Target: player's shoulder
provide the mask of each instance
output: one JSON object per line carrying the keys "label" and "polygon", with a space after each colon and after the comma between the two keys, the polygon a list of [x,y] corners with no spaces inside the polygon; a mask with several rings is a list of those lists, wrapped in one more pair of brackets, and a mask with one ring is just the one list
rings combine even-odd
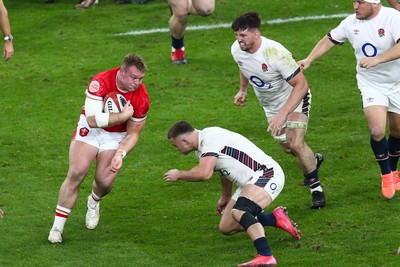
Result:
{"label": "player's shoulder", "polygon": [[238,51],[241,51],[238,41],[235,41],[231,46],[231,54],[233,55],[237,54]]}
{"label": "player's shoulder", "polygon": [[262,37],[262,41],[261,46],[271,49],[272,48],[280,49],[278,50],[285,49],[286,51],[286,48],[278,41],[264,37]]}

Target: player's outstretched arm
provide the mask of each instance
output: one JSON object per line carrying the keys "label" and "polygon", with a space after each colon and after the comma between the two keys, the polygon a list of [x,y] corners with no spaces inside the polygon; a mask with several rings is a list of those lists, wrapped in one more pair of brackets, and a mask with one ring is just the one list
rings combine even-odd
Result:
{"label": "player's outstretched arm", "polygon": [[310,66],[313,61],[319,58],[328,52],[331,48],[335,46],[335,44],[330,40],[329,40],[328,36],[324,36],[316,45],[310,53],[306,58],[297,62],[301,70],[305,70],[306,69]]}

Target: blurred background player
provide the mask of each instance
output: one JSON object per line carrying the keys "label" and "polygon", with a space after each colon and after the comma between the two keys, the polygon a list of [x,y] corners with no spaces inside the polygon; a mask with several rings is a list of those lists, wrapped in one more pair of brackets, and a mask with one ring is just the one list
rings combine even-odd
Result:
{"label": "blurred background player", "polygon": [[11,33],[10,25],[9,21],[8,12],[3,2],[3,0],[0,0],[0,27],[3,33],[4,37],[4,42],[2,54],[3,58],[7,61],[11,59],[14,54],[14,50],[12,40],[13,42],[13,37]]}
{"label": "blurred background player", "polygon": [[[271,226],[280,228],[288,232],[296,239],[301,239],[295,224],[289,219],[283,207],[278,207],[271,213],[263,213],[264,209],[268,207],[281,192],[284,186],[285,178],[283,171],[277,162],[267,155],[253,143],[240,134],[218,127],[211,127],[200,130],[194,128],[189,122],[181,121],[174,124],[168,132],[168,138],[170,142],[177,150],[186,155],[194,151],[200,163],[189,170],[182,170],[172,169],[165,173],[164,180],[169,182],[184,181],[190,182],[205,181],[211,178],[214,171],[219,172],[222,189],[221,197],[217,204],[217,212],[222,215],[219,227],[221,233],[229,235],[245,230],[252,241],[257,251],[257,255],[253,260],[237,266],[275,266],[277,263],[271,251],[265,235],[264,226]],[[238,187],[232,196],[233,183]]]}
{"label": "blurred background player", "polygon": [[396,8],[394,9],[400,10],[400,4],[398,0],[387,0],[391,7]]}
{"label": "blurred background player", "polygon": [[[307,69],[311,63],[328,52],[336,45],[342,45],[347,39],[354,48],[356,60],[357,84],[361,94],[364,114],[367,120],[370,131],[370,145],[377,161],[380,166],[382,185],[382,193],[385,198],[392,198],[395,194],[395,190],[400,190],[400,180],[398,174],[397,166],[400,153],[400,53],[400,12],[394,9],[382,6],[379,0],[354,0],[353,5],[355,14],[348,16],[334,29],[319,41],[307,57],[298,62],[302,69]],[[386,121],[389,125],[389,138],[386,138]]]}
{"label": "blurred background player", "polygon": [[312,201],[311,208],[318,209],[325,206],[325,195],[320,183],[318,169],[323,160],[322,155],[318,153],[314,154],[305,141],[305,136],[308,123],[311,104],[311,94],[305,77],[289,51],[279,43],[261,35],[260,31],[261,19],[259,14],[255,12],[250,12],[241,15],[233,21],[232,28],[236,36],[236,40],[231,47],[231,53],[240,70],[239,74],[240,78],[239,90],[234,99],[234,104],[241,106],[245,105],[247,98],[247,89],[250,84],[263,108],[269,124],[268,129],[274,138],[279,142],[286,153],[292,153],[297,159],[300,168],[304,175],[304,185],[308,186],[311,192]]}
{"label": "blurred background player", "polygon": [[171,57],[172,63],[177,64],[187,64],[186,54],[184,44],[184,35],[187,24],[188,15],[191,14],[192,15],[209,16],[214,12],[215,6],[215,0],[167,0],[170,6],[171,12],[171,16],[169,22],[169,27],[171,35],[172,41],[172,46]]}
{"label": "blurred background player", "polygon": [[[61,243],[63,239],[62,235],[66,221],[78,198],[80,186],[94,161],[96,161],[96,167],[94,180],[92,184],[92,192],[87,198],[86,228],[91,229],[96,228],[99,222],[100,214],[100,202],[111,190],[118,173],[123,163],[123,159],[136,145],[146,120],[149,107],[149,100],[146,88],[142,81],[147,68],[143,58],[136,54],[130,54],[125,57],[121,66],[95,75],[91,81],[86,91],[86,98],[78,124],[74,132],[69,151],[69,168],[67,176],[61,186],[53,224],[48,237],[49,243]],[[116,92],[124,97],[127,101],[120,113],[104,113],[104,97],[111,92]]]}
{"label": "blurred background player", "polygon": [[3,218],[4,217],[4,213],[2,209],[0,209],[0,218]]}

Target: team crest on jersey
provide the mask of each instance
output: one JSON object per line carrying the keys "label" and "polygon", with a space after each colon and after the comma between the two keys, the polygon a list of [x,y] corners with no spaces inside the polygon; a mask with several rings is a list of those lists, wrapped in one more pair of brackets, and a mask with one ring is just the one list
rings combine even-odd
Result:
{"label": "team crest on jersey", "polygon": [[385,30],[382,28],[381,27],[378,31],[378,32],[379,37],[384,37],[385,35]]}
{"label": "team crest on jersey", "polygon": [[268,71],[268,67],[264,62],[261,67],[263,72],[264,72]]}
{"label": "team crest on jersey", "polygon": [[358,35],[360,31],[358,30],[360,29],[353,29],[353,33],[354,35]]}
{"label": "team crest on jersey", "polygon": [[89,86],[88,91],[91,93],[95,93],[100,89],[100,85],[98,81],[94,80],[96,81],[92,81]]}
{"label": "team crest on jersey", "polygon": [[243,66],[243,62],[239,61],[237,61],[237,63],[239,66]]}

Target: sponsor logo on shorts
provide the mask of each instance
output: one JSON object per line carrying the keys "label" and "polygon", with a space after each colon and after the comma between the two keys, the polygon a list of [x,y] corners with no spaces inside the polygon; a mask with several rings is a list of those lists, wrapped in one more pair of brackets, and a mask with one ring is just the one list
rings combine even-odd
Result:
{"label": "sponsor logo on shorts", "polygon": [[273,191],[277,189],[277,187],[276,183],[271,183],[270,185],[270,189]]}
{"label": "sponsor logo on shorts", "polygon": [[368,97],[366,100],[367,103],[373,103],[374,102],[374,98],[372,97]]}

